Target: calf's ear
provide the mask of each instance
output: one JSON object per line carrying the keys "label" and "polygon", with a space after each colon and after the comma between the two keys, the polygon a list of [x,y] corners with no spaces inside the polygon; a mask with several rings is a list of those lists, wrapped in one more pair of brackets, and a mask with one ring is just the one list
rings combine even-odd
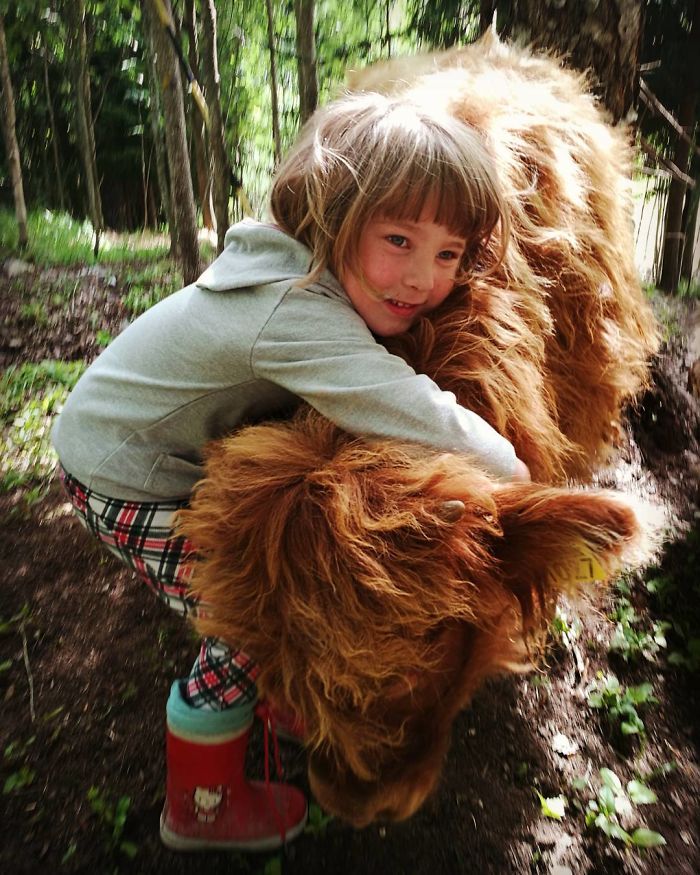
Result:
{"label": "calf's ear", "polygon": [[528,484],[510,484],[499,488],[494,495],[501,533],[494,546],[494,552],[500,566],[503,583],[518,598],[525,632],[531,631],[547,619],[553,609],[557,594],[562,592],[579,593],[597,583],[603,583],[626,566],[635,567],[647,561],[652,551],[650,532],[654,525],[645,509],[636,509],[629,500],[610,492],[574,491]]}

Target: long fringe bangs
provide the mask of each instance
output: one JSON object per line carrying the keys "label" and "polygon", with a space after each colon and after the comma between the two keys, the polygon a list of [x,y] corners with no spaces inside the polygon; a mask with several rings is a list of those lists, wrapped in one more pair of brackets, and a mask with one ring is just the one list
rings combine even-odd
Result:
{"label": "long fringe bangs", "polygon": [[[498,174],[482,134],[452,117],[432,112],[411,102],[394,101],[376,128],[375,151],[360,174],[361,193],[347,220],[350,228],[361,229],[369,219],[378,216],[417,222],[430,210],[430,219],[468,241],[462,272],[470,276],[488,269],[483,260],[483,245],[498,227],[503,250],[508,236],[508,211],[498,183]],[[493,262],[497,264],[504,255],[501,251]]]}
{"label": "long fringe bangs", "polygon": [[[345,96],[318,111],[303,130],[298,141],[279,170],[272,189],[270,204],[273,216],[283,229],[309,246],[313,254],[312,280],[327,266],[339,277],[347,266],[356,264],[359,236],[369,220],[377,215],[417,221],[429,206],[435,220],[470,243],[462,267],[465,274],[490,270],[502,258],[508,229],[507,209],[497,183],[497,172],[481,134],[456,119],[408,101],[371,93]],[[500,246],[490,250],[486,259],[484,245],[498,226]]]}

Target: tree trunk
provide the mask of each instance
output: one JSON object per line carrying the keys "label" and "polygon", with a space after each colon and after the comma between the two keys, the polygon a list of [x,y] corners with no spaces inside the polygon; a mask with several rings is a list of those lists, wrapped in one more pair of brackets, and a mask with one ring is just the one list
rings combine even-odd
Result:
{"label": "tree trunk", "polygon": [[[664,291],[673,292],[677,289],[681,267],[681,261],[684,245],[683,220],[684,205],[689,189],[683,181],[674,176],[671,180],[666,212],[665,230],[662,267],[659,285]],[[699,87],[698,58],[700,51],[700,0],[696,0],[691,28],[685,48],[688,76],[685,90],[678,111],[678,122],[692,140]],[[673,162],[684,174],[688,171],[690,151],[690,142],[678,136],[674,155]]]}
{"label": "tree trunk", "polygon": [[[183,271],[184,283],[189,284],[196,279],[201,269],[198,244],[196,214],[186,137],[183,92],[177,57],[165,27],[159,18],[153,17],[153,44],[156,54],[156,67],[162,91],[167,157],[172,187],[172,204],[175,221],[176,246]],[[172,22],[172,14],[169,0],[164,0],[163,5]]]}
{"label": "tree trunk", "polygon": [[17,218],[19,247],[24,250],[28,243],[27,214],[24,196],[20,154],[16,136],[16,121],[14,99],[14,93],[12,88],[5,35],[4,17],[0,12],[0,77],[2,89],[3,127],[7,158],[11,176],[16,218]]}
{"label": "tree trunk", "polygon": [[[616,123],[625,117],[635,101],[638,84],[637,71],[643,21],[643,0],[601,0],[597,2],[582,2],[578,0],[558,0],[546,3],[541,0],[511,0],[509,17],[502,23],[498,20],[499,32],[510,39],[542,49],[555,50],[566,55],[568,64],[576,69],[592,71],[595,89]],[[484,18],[490,4],[482,2]]]}
{"label": "tree trunk", "polygon": [[[208,170],[209,163],[205,126],[197,106],[190,100],[187,107],[192,137],[195,170],[197,182],[197,197],[202,213],[203,226],[210,230],[214,228],[210,198],[210,178]],[[186,0],[183,26],[188,36],[188,59],[190,67],[197,81],[201,81],[200,74],[200,56],[197,35],[197,26],[194,0]]]}
{"label": "tree trunk", "polygon": [[[150,103],[149,108],[149,119],[156,156],[156,169],[161,202],[169,230],[175,228],[175,224],[172,211],[170,192],[170,184],[167,169],[167,158],[163,134],[161,127],[162,111],[155,61],[155,50],[153,46],[153,27],[158,25],[153,20],[151,6],[149,0],[141,0],[144,42],[146,46],[145,57],[145,62]],[[171,237],[171,254],[176,256],[176,235]]]}
{"label": "tree trunk", "polygon": [[298,71],[300,119],[302,124],[312,115],[316,108],[318,100],[314,22],[314,14],[315,0],[294,0],[294,8],[296,24],[296,46]]}
{"label": "tree trunk", "polygon": [[58,136],[49,81],[48,62],[48,49],[44,47],[43,59],[44,75],[44,81],[47,103],[54,166],[55,179],[58,191],[60,209],[65,212],[65,194],[58,145]]}
{"label": "tree trunk", "polygon": [[700,175],[696,177],[696,185],[694,189],[686,198],[686,209],[687,215],[684,225],[684,243],[681,261],[681,267],[680,274],[681,278],[690,282],[692,281],[695,242],[697,234],[698,216],[698,208],[700,204]]}
{"label": "tree trunk", "polygon": [[497,0],[480,0],[479,5],[479,30],[480,34],[484,34],[492,25],[494,13],[496,12],[497,4]]}
{"label": "tree trunk", "polygon": [[[667,292],[674,292],[678,285],[684,241],[683,226],[683,212],[688,189],[684,181],[675,177],[671,179],[666,211],[662,268],[659,283],[660,288]],[[683,95],[678,116],[678,122],[691,137],[695,119],[695,108],[697,101],[697,92],[692,90]],[[687,173],[690,153],[690,143],[678,136],[673,162],[683,173]]]}
{"label": "tree trunk", "polygon": [[210,118],[209,130],[212,161],[212,182],[214,209],[217,229],[217,251],[221,252],[224,247],[224,240],[228,225],[228,209],[231,169],[225,146],[223,121],[220,97],[220,80],[218,64],[216,15],[214,0],[202,0],[203,50],[202,56],[207,100]]}
{"label": "tree trunk", "polygon": [[69,51],[72,57],[73,88],[76,100],[76,118],[79,148],[88,197],[88,209],[95,236],[94,255],[98,256],[100,235],[104,226],[97,168],[91,100],[85,20],[86,16],[84,0],[68,0],[64,7],[68,19],[70,35],[69,40]]}
{"label": "tree trunk", "polygon": [[274,22],[272,4],[271,0],[266,0],[268,32],[268,45],[270,57],[270,75],[272,120],[275,164],[279,164],[281,157],[281,138],[279,120],[278,93],[276,63],[276,57],[274,39]]}

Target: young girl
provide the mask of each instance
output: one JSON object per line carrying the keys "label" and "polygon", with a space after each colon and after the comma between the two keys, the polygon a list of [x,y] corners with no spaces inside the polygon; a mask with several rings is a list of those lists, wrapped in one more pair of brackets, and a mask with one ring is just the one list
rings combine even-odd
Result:
{"label": "young girl", "polygon": [[[381,345],[381,339],[403,332],[478,270],[490,270],[487,242],[497,225],[505,238],[507,219],[492,163],[480,136],[463,123],[400,99],[371,94],[342,98],[315,114],[279,171],[270,197],[274,225],[245,221],[229,230],[224,251],[197,282],[166,299],[140,317],[110,345],[85,373],[66,403],[53,434],[65,484],[76,511],[91,532],[117,554],[175,609],[187,615],[197,609],[187,592],[189,545],[171,533],[172,514],[185,505],[197,480],[201,479],[204,446],[249,422],[289,415],[303,399],[349,433],[418,442],[441,450],[464,452],[498,478],[528,478],[527,469],[515,456],[512,446],[485,422]],[[298,790],[286,784],[261,785],[245,780],[243,765],[256,699],[256,667],[244,652],[206,639],[188,678],[174,683],[167,706],[167,794],[160,835],[169,847],[187,850],[202,848],[270,849],[300,833],[306,819],[306,801]]]}

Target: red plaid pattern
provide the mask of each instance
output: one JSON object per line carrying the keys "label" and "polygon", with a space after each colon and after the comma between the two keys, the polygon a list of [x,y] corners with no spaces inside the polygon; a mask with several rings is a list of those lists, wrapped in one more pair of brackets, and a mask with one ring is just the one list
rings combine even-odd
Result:
{"label": "red plaid pattern", "polygon": [[[88,531],[142,579],[159,598],[180,614],[196,615],[199,605],[189,591],[189,582],[193,568],[194,550],[191,542],[182,536],[172,535],[173,514],[186,505],[187,501],[151,502],[137,502],[114,499],[93,492],[61,468],[60,477],[76,514]],[[258,667],[243,650],[232,650],[219,639],[203,639],[199,655],[186,682],[185,698],[192,706],[221,710],[236,705],[255,702],[257,695],[255,680],[258,674]]]}

